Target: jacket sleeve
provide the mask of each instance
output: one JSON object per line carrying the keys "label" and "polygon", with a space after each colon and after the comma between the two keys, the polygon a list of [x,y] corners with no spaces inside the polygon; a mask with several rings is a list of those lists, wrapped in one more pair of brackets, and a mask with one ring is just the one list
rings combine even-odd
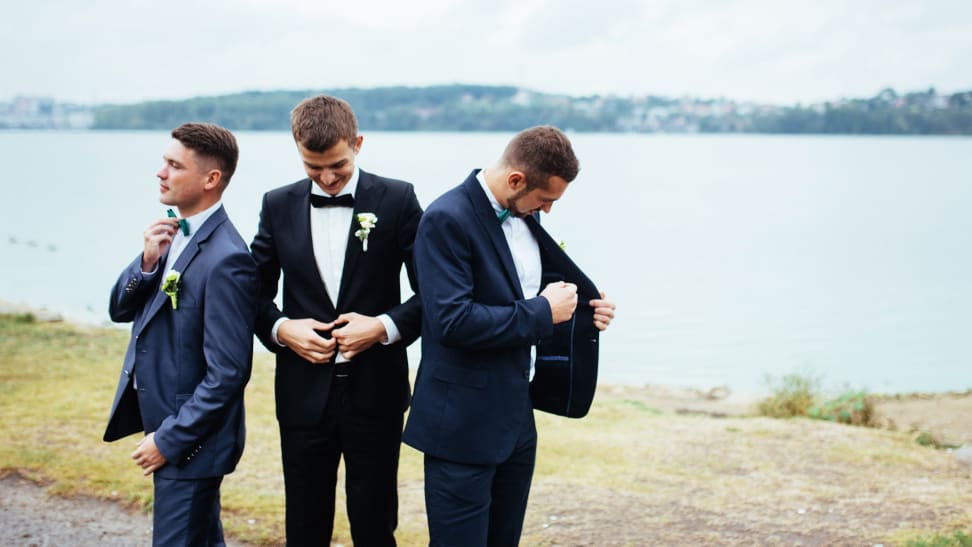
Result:
{"label": "jacket sleeve", "polygon": [[261,209],[258,230],[250,246],[251,255],[256,263],[258,283],[257,311],[255,325],[255,334],[264,346],[271,352],[277,352],[282,348],[272,340],[271,332],[274,323],[284,315],[275,303],[281,271],[281,266],[274,237],[274,224],[271,212],[269,194],[265,194]]}
{"label": "jacket sleeve", "polygon": [[111,292],[109,304],[109,315],[112,321],[120,323],[133,321],[139,309],[143,307],[148,299],[153,295],[153,289],[158,286],[159,268],[153,273],[146,275],[141,270],[142,255],[140,254],[122,271]]}
{"label": "jacket sleeve", "polygon": [[[522,347],[535,344],[539,338],[550,335],[553,331],[552,314],[547,300],[539,296],[533,298],[503,302],[496,291],[477,285],[489,282],[486,270],[499,270],[499,264],[485,264],[483,256],[475,256],[474,242],[468,231],[471,218],[461,222],[456,212],[439,209],[424,215],[416,237],[416,263],[423,310],[446,346],[474,349],[488,349]],[[490,294],[490,300],[486,300],[485,294]]]}
{"label": "jacket sleeve", "polygon": [[402,262],[405,266],[411,289],[415,293],[409,299],[386,312],[394,322],[402,337],[403,344],[407,346],[416,340],[420,334],[422,318],[421,303],[419,295],[419,289],[414,266],[414,246],[417,231],[422,214],[422,210],[415,194],[412,185],[408,185],[405,195],[401,200],[401,209],[398,216],[399,222],[397,233],[397,243]]}

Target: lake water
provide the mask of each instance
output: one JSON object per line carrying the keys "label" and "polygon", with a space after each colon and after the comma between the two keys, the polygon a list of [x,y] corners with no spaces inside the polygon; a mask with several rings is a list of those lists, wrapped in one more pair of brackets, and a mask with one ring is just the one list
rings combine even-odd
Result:
{"label": "lake water", "polygon": [[[972,230],[972,138],[615,135],[579,134],[572,136],[583,171],[543,223],[619,307],[616,320],[602,338],[601,381],[639,385],[647,383],[707,387],[723,384],[740,391],[764,391],[764,376],[806,371],[823,377],[825,386],[863,388],[878,391],[941,391],[972,388],[972,258],[967,241]],[[120,270],[140,252],[144,227],[162,214],[155,175],[168,132],[0,132],[3,202],[0,229],[0,300],[47,307],[76,320],[107,323],[107,295]],[[464,178],[471,168],[492,164],[511,135],[454,133],[366,133],[359,163],[364,169],[414,182],[423,206]],[[289,133],[238,133],[242,159],[224,201],[231,218],[248,241],[256,231],[262,192],[304,176]]]}

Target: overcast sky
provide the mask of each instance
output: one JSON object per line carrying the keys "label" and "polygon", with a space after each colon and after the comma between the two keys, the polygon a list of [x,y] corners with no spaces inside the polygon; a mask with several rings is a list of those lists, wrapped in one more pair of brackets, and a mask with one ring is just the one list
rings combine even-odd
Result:
{"label": "overcast sky", "polygon": [[509,85],[573,95],[602,94],[720,97],[786,103],[873,95],[888,85],[901,92],[936,88],[944,93],[972,89],[972,0],[414,0],[131,0],[35,0],[4,3],[0,25],[0,101],[19,95],[41,95],[85,103],[122,102],[231,93],[248,90],[307,89],[462,83]]}

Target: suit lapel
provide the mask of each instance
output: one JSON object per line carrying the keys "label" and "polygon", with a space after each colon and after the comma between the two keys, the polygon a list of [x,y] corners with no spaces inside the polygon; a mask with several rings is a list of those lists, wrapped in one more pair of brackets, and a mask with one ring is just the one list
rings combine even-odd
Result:
{"label": "suit lapel", "polygon": [[599,298],[599,293],[595,285],[571,259],[566,253],[541,226],[535,215],[530,215],[524,219],[535,238],[541,251],[541,259],[544,273],[556,273],[563,276],[564,280],[578,285],[578,293],[586,299]]}
{"label": "suit lapel", "polygon": [[[201,248],[217,228],[228,218],[224,209],[221,205],[204,223],[187,243],[171,269],[180,272],[180,286],[184,283],[184,279],[193,260],[199,252]],[[163,270],[158,290],[146,309],[139,331],[157,314],[164,304],[170,302],[169,296],[162,292],[161,285],[167,272]],[[164,268],[165,262],[161,260],[160,267]]]}
{"label": "suit lapel", "polygon": [[331,316],[336,313],[330,298],[327,297],[328,292],[317,266],[318,262],[314,253],[310,219],[311,210],[310,203],[310,197],[313,181],[307,179],[294,185],[291,191],[291,196],[288,202],[288,216],[290,220],[289,247],[300,250],[310,249],[310,259],[303,259],[298,262],[297,267],[304,269],[306,278],[316,280],[318,285],[314,289],[314,293],[320,296],[319,300]]}
{"label": "suit lapel", "polygon": [[360,170],[358,183],[354,198],[354,208],[348,234],[348,241],[345,254],[339,292],[336,301],[338,309],[346,296],[355,277],[355,272],[363,252],[363,243],[354,234],[360,227],[357,221],[357,214],[369,212],[375,214],[380,217],[372,231],[375,232],[384,229],[392,229],[387,224],[383,226],[381,217],[378,213],[381,203],[381,199],[385,191],[384,185],[379,184],[373,174]]}
{"label": "suit lapel", "polygon": [[510,284],[513,289],[517,299],[523,299],[522,289],[516,270],[511,250],[502,229],[501,224],[490,202],[476,177],[477,171],[473,171],[463,184],[465,190],[472,204],[473,214],[487,235]]}

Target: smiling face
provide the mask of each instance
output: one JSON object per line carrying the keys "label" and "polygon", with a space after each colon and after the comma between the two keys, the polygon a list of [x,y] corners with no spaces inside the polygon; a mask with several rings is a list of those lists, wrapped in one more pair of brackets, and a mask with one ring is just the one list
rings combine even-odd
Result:
{"label": "smiling face", "polygon": [[164,163],[156,175],[160,181],[160,203],[178,207],[181,216],[187,217],[202,211],[215,202],[212,191],[215,182],[219,181],[219,171],[211,165],[212,161],[199,157],[193,150],[186,147],[178,140],[173,139],[163,154]]}
{"label": "smiling face", "polygon": [[526,183],[525,178],[510,181],[512,193],[507,199],[507,207],[513,215],[521,218],[541,211],[549,213],[555,201],[561,198],[568,186],[568,182],[559,176],[550,176],[545,186],[529,187]]}
{"label": "smiling face", "polygon": [[326,194],[337,195],[344,189],[354,172],[355,159],[363,141],[363,137],[359,135],[353,143],[343,139],[333,146],[322,152],[311,151],[298,142],[297,146],[302,159],[305,172]]}

